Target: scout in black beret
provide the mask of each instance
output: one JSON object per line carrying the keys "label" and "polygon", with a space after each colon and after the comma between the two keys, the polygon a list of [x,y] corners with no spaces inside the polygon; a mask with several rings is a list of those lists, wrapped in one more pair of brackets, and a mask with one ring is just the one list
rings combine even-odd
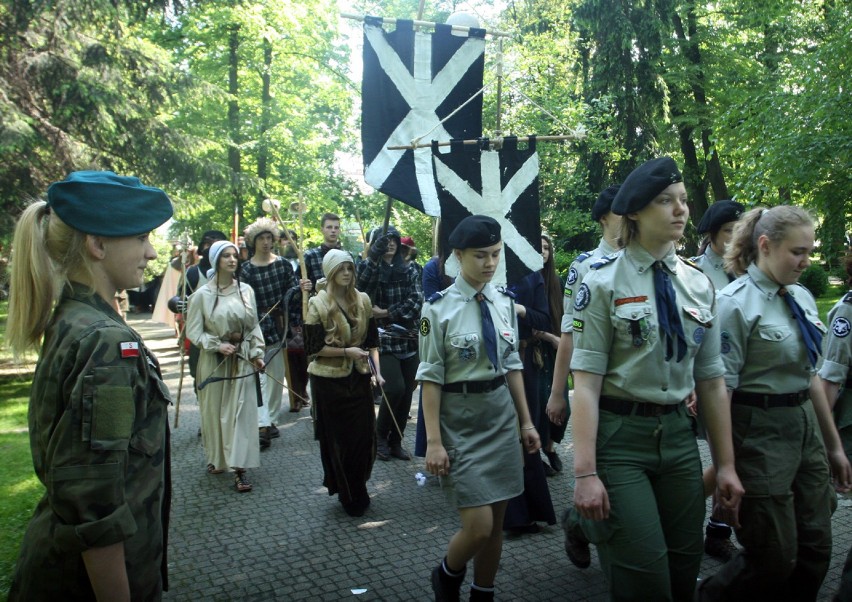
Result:
{"label": "scout in black beret", "polygon": [[612,185],[602,191],[599,195],[592,208],[592,217],[595,222],[597,222],[610,211],[614,200],[620,188],[620,185]]}
{"label": "scout in black beret", "polygon": [[86,234],[108,237],[125,237],[152,231],[172,217],[173,213],[172,205],[164,190],[143,185],[138,178],[118,175],[110,171],[78,171],[70,173],[65,180],[53,183],[48,189],[48,206],[64,223]]}
{"label": "scout in black beret", "polygon": [[675,161],[669,157],[661,157],[650,160],[633,170],[621,186],[612,204],[611,211],[619,216],[637,212],[646,206],[658,195],[670,185],[684,181]]}
{"label": "scout in black beret", "polygon": [[501,241],[501,227],[495,219],[484,215],[472,215],[463,219],[450,234],[448,242],[452,249],[462,250],[470,248],[482,248],[491,246]]}
{"label": "scout in black beret", "polygon": [[721,200],[712,204],[704,214],[697,227],[697,234],[713,233],[717,232],[724,224],[737,221],[744,211],[745,207],[740,203],[730,200]]}

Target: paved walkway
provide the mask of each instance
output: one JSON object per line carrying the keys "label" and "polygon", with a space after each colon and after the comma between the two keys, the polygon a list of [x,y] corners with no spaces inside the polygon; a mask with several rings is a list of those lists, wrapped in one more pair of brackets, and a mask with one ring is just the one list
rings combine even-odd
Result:
{"label": "paved walkway", "polygon": [[[424,470],[423,460],[376,462],[368,488],[374,502],[363,518],[349,518],[321,485],[322,470],[308,410],[289,415],[285,424],[279,425],[282,434],[261,457],[262,467],[249,472],[255,490],[238,495],[228,474],[206,475],[204,457],[198,432],[199,414],[188,371],[183,382],[178,428],[172,430],[174,497],[169,551],[171,588],[164,598],[168,601],[229,600],[299,600],[430,601],[429,572],[444,554],[448,539],[457,527],[456,515],[431,477],[425,486],[418,486],[414,474]],[[564,555],[562,530],[556,525],[543,528],[542,533],[506,540],[497,585],[497,599],[507,601],[606,601],[606,584],[594,551],[592,565],[587,571],[574,568]],[[161,361],[167,383],[177,398],[179,353],[171,330],[149,321],[146,314],[129,315],[129,323],[141,333]],[[836,552],[820,598],[827,600],[836,587],[846,552],[851,545],[852,501],[842,499],[833,520]],[[567,471],[548,480],[558,516],[571,498],[572,448],[567,440],[558,449]],[[713,574],[721,564],[705,556],[701,576]],[[410,422],[405,432],[408,449],[413,449],[414,423]],[[701,449],[705,463],[708,459],[706,446]]]}

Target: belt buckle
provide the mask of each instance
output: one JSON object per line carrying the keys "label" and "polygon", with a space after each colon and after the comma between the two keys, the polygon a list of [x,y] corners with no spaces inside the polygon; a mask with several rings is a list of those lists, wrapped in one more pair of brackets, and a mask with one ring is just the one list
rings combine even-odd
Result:
{"label": "belt buckle", "polygon": [[659,417],[665,415],[665,406],[661,404],[649,404],[652,405],[650,415],[652,417]]}

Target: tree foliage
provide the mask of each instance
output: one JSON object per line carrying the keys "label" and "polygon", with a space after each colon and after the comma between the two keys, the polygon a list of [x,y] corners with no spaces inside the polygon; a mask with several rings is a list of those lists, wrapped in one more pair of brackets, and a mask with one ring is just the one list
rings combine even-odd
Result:
{"label": "tree foliage", "polygon": [[[0,242],[8,241],[13,219],[26,201],[72,169],[105,168],[136,175],[167,190],[176,203],[176,231],[231,230],[235,206],[241,216],[240,229],[257,216],[264,198],[305,202],[303,222],[308,244],[319,242],[319,217],[328,210],[341,214],[350,245],[357,245],[360,229],[382,224],[386,198],[360,189],[348,163],[359,163],[357,73],[349,74],[351,49],[333,0],[224,0],[218,3],[187,0],[55,0],[51,2],[11,1],[0,4]],[[818,218],[822,257],[831,264],[841,252],[850,217],[852,141],[848,76],[852,51],[852,7],[836,0],[509,0],[505,2],[434,0],[424,3],[422,19],[441,22],[458,9],[479,15],[484,25],[512,32],[511,40],[487,42],[484,107],[485,135],[563,134],[582,123],[589,133],[584,140],[562,144],[540,144],[542,223],[566,256],[593,247],[597,234],[588,212],[599,190],[622,180],[637,163],[661,153],[673,155],[684,171],[695,222],[712,201],[728,195],[749,205],[795,203],[811,209]],[[361,13],[411,19],[418,16],[419,0],[360,0],[353,5]],[[405,234],[414,235],[422,251],[429,247],[432,220],[394,203],[393,219]]]}

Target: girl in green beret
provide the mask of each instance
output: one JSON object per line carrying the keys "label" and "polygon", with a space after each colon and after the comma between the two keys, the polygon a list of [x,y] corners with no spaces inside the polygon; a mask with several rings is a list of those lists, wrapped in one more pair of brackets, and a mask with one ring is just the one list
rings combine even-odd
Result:
{"label": "girl in green beret", "polygon": [[[159,600],[166,585],[165,529],[170,499],[167,409],[170,399],[157,362],[138,334],[125,323],[112,306],[116,291],[141,286],[146,264],[157,256],[147,234],[172,216],[171,203],[163,191],[141,185],[138,180],[106,172],[76,172],[49,188],[48,201],[36,201],[25,210],[16,226],[7,339],[16,354],[41,347],[30,398],[28,424],[35,472],[45,490],[24,536],[8,600]],[[121,216],[107,221],[104,215]]]}

